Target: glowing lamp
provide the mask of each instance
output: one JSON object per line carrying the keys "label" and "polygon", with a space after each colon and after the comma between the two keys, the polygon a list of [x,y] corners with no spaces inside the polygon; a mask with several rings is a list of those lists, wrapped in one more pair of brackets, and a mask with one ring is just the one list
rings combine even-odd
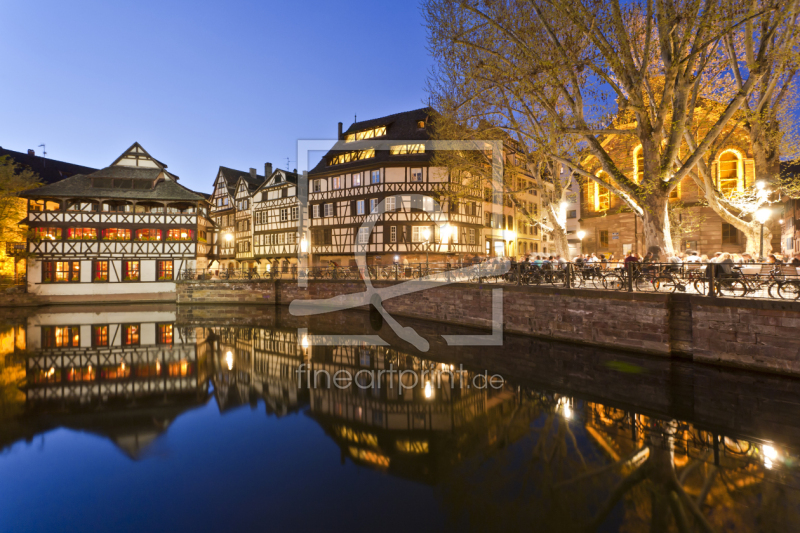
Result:
{"label": "glowing lamp", "polygon": [[307,335],[303,335],[302,339],[301,344],[304,349],[307,349],[309,346],[309,341]]}
{"label": "glowing lamp", "polygon": [[577,235],[580,240],[581,240],[585,237],[586,233],[585,231],[581,230],[577,232]]}
{"label": "glowing lamp", "polygon": [[230,242],[233,238],[233,235],[230,233],[226,233],[225,236],[226,241]]}
{"label": "glowing lamp", "polygon": [[757,221],[761,224],[766,223],[769,219],[771,215],[771,210],[767,208],[762,208],[755,212],[755,217]]}
{"label": "glowing lamp", "polygon": [[425,241],[429,241],[431,236],[431,232],[429,228],[425,228],[422,233],[422,236]]}
{"label": "glowing lamp", "polygon": [[759,190],[763,190],[765,188],[765,184],[764,181],[760,180],[759,180],[755,183],[755,187]]}
{"label": "glowing lamp", "polygon": [[226,361],[228,368],[228,370],[232,370],[233,364],[233,355],[231,351],[226,352]]}
{"label": "glowing lamp", "polygon": [[300,250],[302,253],[306,253],[308,249],[308,243],[306,238],[304,234],[303,236],[300,245]]}
{"label": "glowing lamp", "polygon": [[426,399],[430,399],[433,395],[432,386],[430,381],[426,381],[424,389],[424,394]]}

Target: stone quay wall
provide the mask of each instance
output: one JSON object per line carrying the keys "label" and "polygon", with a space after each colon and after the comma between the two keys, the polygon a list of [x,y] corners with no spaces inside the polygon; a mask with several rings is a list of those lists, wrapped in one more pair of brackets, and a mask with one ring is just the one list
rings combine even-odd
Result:
{"label": "stone quay wall", "polygon": [[[493,291],[502,289],[502,324],[506,332],[562,341],[644,353],[666,357],[681,357],[703,362],[800,376],[800,302],[711,298],[684,294],[636,293],[487,284],[415,282],[414,291],[407,294],[409,282],[374,281],[373,286],[380,291],[384,308],[389,314],[481,329],[492,329]],[[367,310],[371,306],[364,298],[365,284],[361,281],[309,281],[307,287],[300,287],[295,281],[183,282],[177,284],[177,304],[248,304],[289,305],[293,314],[301,310],[300,301],[315,300],[312,312],[334,311],[341,307]]]}

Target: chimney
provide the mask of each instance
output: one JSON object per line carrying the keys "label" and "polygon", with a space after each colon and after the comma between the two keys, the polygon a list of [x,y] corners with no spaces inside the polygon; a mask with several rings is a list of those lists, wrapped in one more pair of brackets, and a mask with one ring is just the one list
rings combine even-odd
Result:
{"label": "chimney", "polygon": [[[35,151],[32,149],[28,149],[27,152],[27,154],[31,156],[35,156]],[[341,122],[340,124],[340,132],[341,130]]]}
{"label": "chimney", "polygon": [[255,168],[250,168],[249,171],[249,173],[252,179],[255,180],[257,179],[257,172]]}
{"label": "chimney", "polygon": [[272,164],[270,162],[266,162],[268,163],[265,163],[265,178],[269,178],[273,172]]}
{"label": "chimney", "polygon": [[293,169],[293,173],[296,174],[297,174],[297,169],[295,169],[297,168]]}
{"label": "chimney", "polygon": [[340,122],[338,124],[338,140],[342,140],[343,138],[343,124],[344,123]]}

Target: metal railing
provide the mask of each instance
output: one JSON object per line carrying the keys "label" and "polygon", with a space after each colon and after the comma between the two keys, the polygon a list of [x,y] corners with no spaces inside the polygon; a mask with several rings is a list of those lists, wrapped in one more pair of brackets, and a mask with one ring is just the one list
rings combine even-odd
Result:
{"label": "metal railing", "polygon": [[235,280],[296,280],[302,278],[310,280],[356,280],[360,279],[402,281],[417,279],[447,283],[479,283],[558,287],[570,289],[589,289],[614,291],[670,293],[675,292],[701,295],[709,297],[748,298],[767,298],[789,300],[800,300],[800,268],[788,265],[765,263],[600,263],[521,263],[500,260],[475,263],[426,263],[378,265],[361,268],[354,266],[334,266],[299,268],[293,265],[266,268],[181,270],[176,277],[178,281],[201,280],[221,282]]}
{"label": "metal railing", "polygon": [[27,249],[27,243],[23,242],[6,242],[6,248],[5,252],[7,256],[11,256],[20,255],[25,253]]}

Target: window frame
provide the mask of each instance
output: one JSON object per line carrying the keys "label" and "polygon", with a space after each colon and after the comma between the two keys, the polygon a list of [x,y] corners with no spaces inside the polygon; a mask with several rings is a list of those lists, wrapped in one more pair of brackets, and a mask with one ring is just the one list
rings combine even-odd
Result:
{"label": "window frame", "polygon": [[[174,340],[175,332],[174,323],[156,323],[156,345],[174,345]],[[162,332],[162,327],[166,327],[168,325],[170,329],[169,334],[169,340],[165,342]]]}
{"label": "window frame", "polygon": [[[140,260],[122,260],[123,282],[141,282],[141,265]],[[130,265],[135,263],[136,279],[125,279],[130,277],[130,271],[131,273]]]}
{"label": "window frame", "polygon": [[[174,260],[156,260],[156,281],[174,281]],[[161,275],[165,272],[164,265],[168,263],[170,268],[166,269],[169,271],[169,276],[168,278]]]}
{"label": "window frame", "polygon": [[[94,260],[92,263],[92,283],[105,283],[109,282],[109,266],[110,260]],[[100,272],[105,272],[104,279],[98,279],[98,267],[102,264],[104,264],[104,269],[100,269]]]}
{"label": "window frame", "polygon": [[[91,327],[91,344],[93,348],[110,347],[110,324],[93,324]],[[102,344],[98,342],[98,336],[96,330],[99,328],[105,328],[105,343]]]}
{"label": "window frame", "polygon": [[[121,341],[123,346],[141,346],[141,323],[133,324],[135,323],[125,323],[120,325],[122,330]],[[129,331],[128,328],[136,328],[135,335],[136,337],[135,342],[131,339],[128,338]]]}

